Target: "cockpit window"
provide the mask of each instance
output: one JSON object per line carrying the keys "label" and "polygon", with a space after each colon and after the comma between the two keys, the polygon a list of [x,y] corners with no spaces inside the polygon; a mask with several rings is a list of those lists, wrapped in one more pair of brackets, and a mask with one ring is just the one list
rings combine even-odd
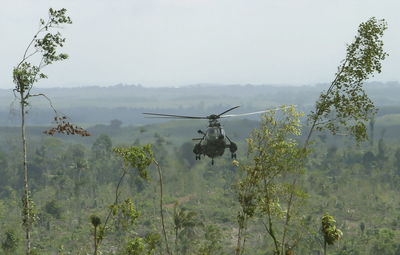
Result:
{"label": "cockpit window", "polygon": [[215,139],[219,136],[220,132],[218,128],[209,128],[207,131],[207,136],[211,139]]}

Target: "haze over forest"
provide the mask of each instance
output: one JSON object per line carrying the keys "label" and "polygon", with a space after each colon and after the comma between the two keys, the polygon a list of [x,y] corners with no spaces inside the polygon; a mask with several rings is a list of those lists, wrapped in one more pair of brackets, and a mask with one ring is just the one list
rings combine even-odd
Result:
{"label": "haze over forest", "polygon": [[[235,113],[253,112],[275,107],[284,104],[296,104],[301,111],[307,112],[311,110],[320,92],[327,88],[328,84],[323,84],[304,86],[260,85],[223,85],[203,84],[180,87],[164,87],[150,88],[137,85],[120,85],[106,87],[54,88],[34,89],[34,92],[44,93],[50,97],[55,108],[69,117],[75,122],[88,126],[99,124],[107,124],[112,120],[117,119],[123,122],[123,125],[139,125],[160,122],[160,120],[144,118],[141,112],[157,112],[174,114],[203,116],[224,111],[227,108],[237,105],[241,106]],[[398,114],[396,106],[400,106],[400,84],[396,82],[371,82],[366,84],[366,89],[380,110],[378,116],[389,113]],[[13,126],[20,124],[16,111],[17,107],[11,90],[0,89],[0,125]],[[48,101],[42,98],[34,98],[28,119],[30,125],[47,125],[51,122],[53,114]]]}

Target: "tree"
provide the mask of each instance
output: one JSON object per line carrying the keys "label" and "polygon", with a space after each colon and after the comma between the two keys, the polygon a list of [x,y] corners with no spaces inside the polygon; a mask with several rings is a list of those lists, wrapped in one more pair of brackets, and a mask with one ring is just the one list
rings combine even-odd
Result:
{"label": "tree", "polygon": [[393,230],[385,228],[381,228],[380,230],[379,228],[371,241],[371,254],[383,254],[381,255],[397,254],[398,248],[398,239],[395,234]]}
{"label": "tree", "polygon": [[[31,250],[30,230],[33,222],[33,218],[30,214],[30,197],[27,161],[27,149],[25,127],[25,118],[30,97],[37,96],[30,93],[35,82],[47,77],[42,71],[44,67],[56,61],[66,60],[69,57],[65,54],[56,52],[57,47],[62,47],[65,41],[59,32],[55,33],[51,31],[64,24],[72,24],[71,19],[66,14],[66,9],[54,10],[50,8],[47,21],[40,19],[40,27],[29,44],[25,51],[22,59],[13,70],[13,79],[16,86],[14,90],[14,94],[18,94],[21,111],[21,130],[23,157],[24,181],[24,190],[23,207],[25,208],[23,216],[23,220],[26,233],[26,254],[30,254]],[[38,64],[33,64],[27,61],[36,55],[39,55],[40,59]]]}
{"label": "tree", "polygon": [[396,174],[399,175],[400,175],[400,148],[398,148],[395,153],[395,156],[394,165],[396,169]]}
{"label": "tree", "polygon": [[110,128],[115,129],[120,129],[123,122],[117,119],[114,119],[110,121]]}
{"label": "tree", "polygon": [[154,233],[150,233],[145,236],[145,238],[140,237],[136,237],[128,241],[125,249],[125,253],[123,254],[132,255],[149,255],[154,254],[154,251],[160,240],[160,236]]}
{"label": "tree", "polygon": [[[285,254],[286,247],[290,247],[286,239],[288,230],[293,218],[294,204],[299,193],[295,191],[299,170],[303,166],[312,135],[314,130],[321,131],[326,130],[334,135],[344,132],[355,138],[358,143],[368,138],[366,124],[376,112],[375,106],[364,90],[363,86],[364,82],[375,74],[381,72],[381,63],[387,55],[383,48],[382,36],[387,27],[386,21],[372,18],[359,25],[358,33],[353,42],[347,46],[346,57],[341,63],[335,76],[327,91],[321,93],[314,110],[309,115],[310,128],[303,146],[302,162],[297,165],[297,171],[292,171],[292,182],[286,190],[273,185],[269,186],[270,182],[265,182],[264,187],[266,187],[263,196],[259,196],[259,178],[267,180],[276,180],[276,175],[263,175],[271,171],[280,171],[276,174],[281,174],[279,156],[278,151],[269,151],[270,155],[265,155],[263,161],[270,165],[266,168],[257,167],[260,160],[256,156],[252,158],[252,163],[244,167],[245,174],[239,185],[239,200],[241,207],[238,217],[239,228],[236,254],[244,253],[245,235],[248,220],[259,210],[259,199],[263,198],[265,215],[283,214],[284,222],[281,226],[282,239],[278,241],[276,231],[269,225],[270,219],[265,224],[266,230],[273,240],[275,246],[274,253],[279,254]],[[282,190],[287,193],[285,210],[281,208],[281,202]],[[262,148],[263,137],[254,140],[256,145],[260,143],[258,147]],[[278,120],[272,119],[267,126],[273,124]],[[288,125],[287,128],[294,129],[298,127]],[[285,137],[280,144],[286,145]],[[267,129],[265,134],[270,134],[271,130]],[[273,131],[282,132],[279,128]],[[290,133],[282,133],[290,136]],[[250,142],[249,148],[253,148]],[[271,150],[276,147],[272,145]]]}
{"label": "tree", "polygon": [[374,17],[359,25],[357,34],[353,42],[347,46],[345,59],[341,63],[336,74],[334,79],[326,92],[321,93],[315,109],[309,116],[311,124],[310,132],[307,137],[306,143],[307,145],[315,127],[319,131],[326,129],[335,135],[342,130],[355,137],[358,142],[367,139],[367,132],[366,123],[371,120],[376,112],[376,109],[372,101],[368,96],[363,88],[364,82],[375,74],[381,72],[381,62],[385,59],[388,54],[383,50],[383,45],[382,36],[387,27],[385,20],[378,20]]}
{"label": "tree", "polygon": [[336,222],[334,218],[330,215],[326,213],[322,218],[321,223],[321,229],[324,239],[324,255],[326,255],[326,251],[327,245],[332,245],[341,238],[343,234],[341,230],[337,228],[335,224]]}
{"label": "tree", "polygon": [[196,254],[199,255],[217,255],[222,254],[222,246],[221,241],[222,243],[221,237],[222,237],[220,229],[215,225],[209,225],[205,227],[204,240],[201,246]]}
{"label": "tree", "polygon": [[[304,146],[305,151],[309,145],[310,140],[314,130],[321,131],[326,130],[335,135],[342,132],[346,135],[354,137],[357,142],[365,141],[368,137],[366,123],[371,120],[377,111],[373,103],[364,90],[364,82],[375,74],[381,72],[382,65],[381,63],[388,55],[383,48],[384,43],[382,39],[384,32],[387,28],[385,20],[377,20],[374,16],[367,21],[360,24],[356,35],[353,42],[347,46],[345,59],[341,63],[336,74],[327,91],[321,93],[319,99],[316,103],[315,108],[309,115],[309,121],[311,125]],[[289,227],[291,210],[294,199],[292,194],[287,207],[285,229]],[[296,184],[298,178],[294,178],[293,184]]]}
{"label": "tree", "polygon": [[[201,225],[201,223],[197,217],[197,213],[186,208],[180,208],[176,202],[174,208],[173,218],[174,222],[175,242],[175,253],[178,254],[182,253],[186,255],[189,247],[188,243],[194,239],[195,235],[195,228]],[[179,245],[179,241],[182,243]],[[178,251],[181,250],[181,252]]]}
{"label": "tree", "polygon": [[13,230],[7,230],[5,233],[5,237],[1,244],[2,249],[4,250],[5,254],[14,254],[18,246],[18,238],[16,234]]}
{"label": "tree", "polygon": [[85,156],[85,147],[81,144],[75,144],[71,146],[70,146],[65,154],[64,158],[71,162],[70,168],[72,171],[71,175],[75,185],[75,189],[74,190],[76,195],[78,196],[80,192],[80,189],[83,183],[81,180],[84,170],[87,170],[88,166],[88,164],[87,160]]}
{"label": "tree", "polygon": [[91,223],[94,228],[93,236],[94,240],[94,255],[97,255],[99,242],[99,237],[97,231],[97,230],[101,223],[101,219],[96,215],[91,215],[90,218]]}
{"label": "tree", "polygon": [[186,161],[188,165],[190,167],[192,167],[195,163],[196,161],[193,152],[193,143],[191,142],[186,142],[182,144],[179,149],[179,155],[185,163]]}
{"label": "tree", "polygon": [[[7,170],[9,163],[8,164],[7,154],[1,151],[0,152],[0,173],[2,177],[0,180],[0,187],[5,187],[10,178],[9,178]],[[1,188],[0,190],[1,192]]]}
{"label": "tree", "polygon": [[112,151],[112,142],[109,136],[105,134],[101,134],[95,141],[92,146],[92,150],[96,159],[108,159]]}
{"label": "tree", "polygon": [[144,238],[137,237],[129,241],[125,250],[125,254],[130,255],[144,255],[145,253],[145,243],[143,239]]}
{"label": "tree", "polygon": [[[160,208],[161,224],[164,238],[166,244],[167,254],[171,254],[169,248],[167,236],[165,228],[163,208],[163,185],[161,167],[154,157],[151,145],[144,145],[142,146],[118,147],[112,149],[112,151],[122,159],[124,164],[121,177],[120,177],[115,190],[115,198],[113,203],[110,207],[110,209],[103,225],[100,227],[98,237],[95,235],[95,255],[104,237],[111,216],[116,216],[119,212],[125,220],[123,224],[128,223],[132,225],[139,216],[139,215],[132,202],[129,198],[122,203],[119,203],[120,192],[120,188],[124,179],[127,174],[129,169],[137,169],[139,176],[143,179],[148,180],[148,175],[147,168],[153,163],[157,168],[159,176],[160,192]],[[135,254],[135,252],[142,252],[141,248],[143,243],[141,239],[133,239],[128,245],[126,252],[129,254]],[[150,248],[154,245],[154,238],[148,238],[149,250],[153,250]],[[136,246],[140,244],[140,247]]]}
{"label": "tree", "polygon": [[294,138],[301,134],[301,129],[300,118],[302,114],[298,113],[293,106],[289,108],[282,106],[282,116],[277,116],[274,110],[262,116],[260,127],[254,130],[250,137],[247,141],[248,145],[248,152],[251,157],[251,163],[243,165],[241,168],[246,175],[239,183],[239,201],[241,206],[241,210],[238,216],[239,224],[239,236],[236,250],[236,254],[243,254],[246,239],[245,234],[248,220],[256,216],[261,219],[267,233],[272,239],[274,245],[273,254],[284,254],[286,243],[286,232],[282,229],[278,229],[277,225],[283,225],[288,208],[284,208],[293,193],[297,197],[302,197],[302,192],[289,182],[292,176],[301,172],[308,152],[302,148]]}
{"label": "tree", "polygon": [[62,209],[58,202],[56,200],[52,200],[48,202],[47,202],[44,208],[44,209],[47,213],[51,215],[55,218],[57,219],[61,219],[62,211]]}
{"label": "tree", "polygon": [[25,228],[26,246],[26,254],[31,254],[31,239],[30,234],[34,218],[30,213],[32,211],[30,203],[29,177],[27,159],[27,147],[25,127],[25,122],[29,104],[31,98],[39,96],[43,97],[49,101],[51,107],[55,113],[54,119],[57,124],[57,126],[46,131],[44,133],[51,135],[57,132],[67,134],[79,134],[83,136],[89,135],[87,131],[68,122],[66,116],[59,116],[48,97],[44,94],[33,94],[32,90],[34,86],[39,80],[47,78],[47,75],[43,73],[43,69],[47,66],[55,62],[67,59],[68,55],[57,51],[59,47],[63,47],[66,39],[61,34],[58,30],[62,25],[72,23],[70,17],[66,15],[67,10],[63,8],[59,10],[55,10],[50,7],[47,19],[40,19],[40,26],[25,50],[22,58],[13,71],[13,81],[15,84],[13,91],[16,98],[19,102],[21,117],[21,131],[23,158],[22,158],[24,177],[23,216],[23,224]]}
{"label": "tree", "polygon": [[384,141],[383,138],[380,138],[378,142],[378,152],[376,156],[376,158],[380,165],[381,168],[382,166],[387,159],[388,157],[386,156],[387,152],[387,149]]}
{"label": "tree", "polygon": [[369,124],[370,136],[369,134],[370,144],[372,147],[374,144],[374,138],[375,124],[376,120],[375,122],[375,117],[373,116],[370,121]]}

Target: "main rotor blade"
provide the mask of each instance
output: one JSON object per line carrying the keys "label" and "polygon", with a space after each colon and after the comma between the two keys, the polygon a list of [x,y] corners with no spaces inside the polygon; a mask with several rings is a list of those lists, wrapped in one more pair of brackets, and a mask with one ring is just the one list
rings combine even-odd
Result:
{"label": "main rotor blade", "polygon": [[151,115],[153,116],[147,118],[169,118],[186,119],[208,119],[205,117],[190,116],[174,115],[168,114],[150,113],[141,113],[147,115]]}
{"label": "main rotor blade", "polygon": [[222,115],[226,113],[239,107],[241,106],[237,106],[233,107],[223,112],[216,116],[221,117],[221,115]]}
{"label": "main rotor blade", "polygon": [[233,114],[221,116],[221,118],[233,117],[246,116],[251,115],[260,114],[268,112],[273,111],[284,109],[291,107],[292,106],[286,106],[288,107],[268,109],[266,110],[253,112],[240,114]]}

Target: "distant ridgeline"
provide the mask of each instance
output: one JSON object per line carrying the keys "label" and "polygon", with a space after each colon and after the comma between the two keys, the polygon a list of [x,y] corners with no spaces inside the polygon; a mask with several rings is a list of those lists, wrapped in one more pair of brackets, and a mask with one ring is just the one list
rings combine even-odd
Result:
{"label": "distant ridgeline", "polygon": [[[308,112],[317,99],[320,92],[328,87],[325,83],[313,86],[261,85],[196,85],[174,88],[169,87],[161,88],[150,88],[134,85],[119,85],[108,87],[48,88],[39,90],[51,98],[56,109],[72,118],[74,122],[87,126],[99,124],[108,124],[112,120],[118,119],[125,125],[141,125],[159,122],[163,120],[144,118],[140,113],[151,111],[184,115],[198,115],[202,116],[223,111],[229,106],[241,105],[234,113],[240,113],[261,110],[283,104],[297,104],[299,109]],[[397,113],[400,117],[400,84],[396,82],[381,83],[373,82],[367,84],[367,91],[380,110],[377,117],[387,115],[385,120],[393,124],[399,122]],[[0,126],[14,126],[19,124],[17,103],[13,103],[13,94],[11,90],[0,89]],[[47,125],[51,122],[53,114],[44,99],[34,98],[28,119],[30,125],[40,126]]]}

